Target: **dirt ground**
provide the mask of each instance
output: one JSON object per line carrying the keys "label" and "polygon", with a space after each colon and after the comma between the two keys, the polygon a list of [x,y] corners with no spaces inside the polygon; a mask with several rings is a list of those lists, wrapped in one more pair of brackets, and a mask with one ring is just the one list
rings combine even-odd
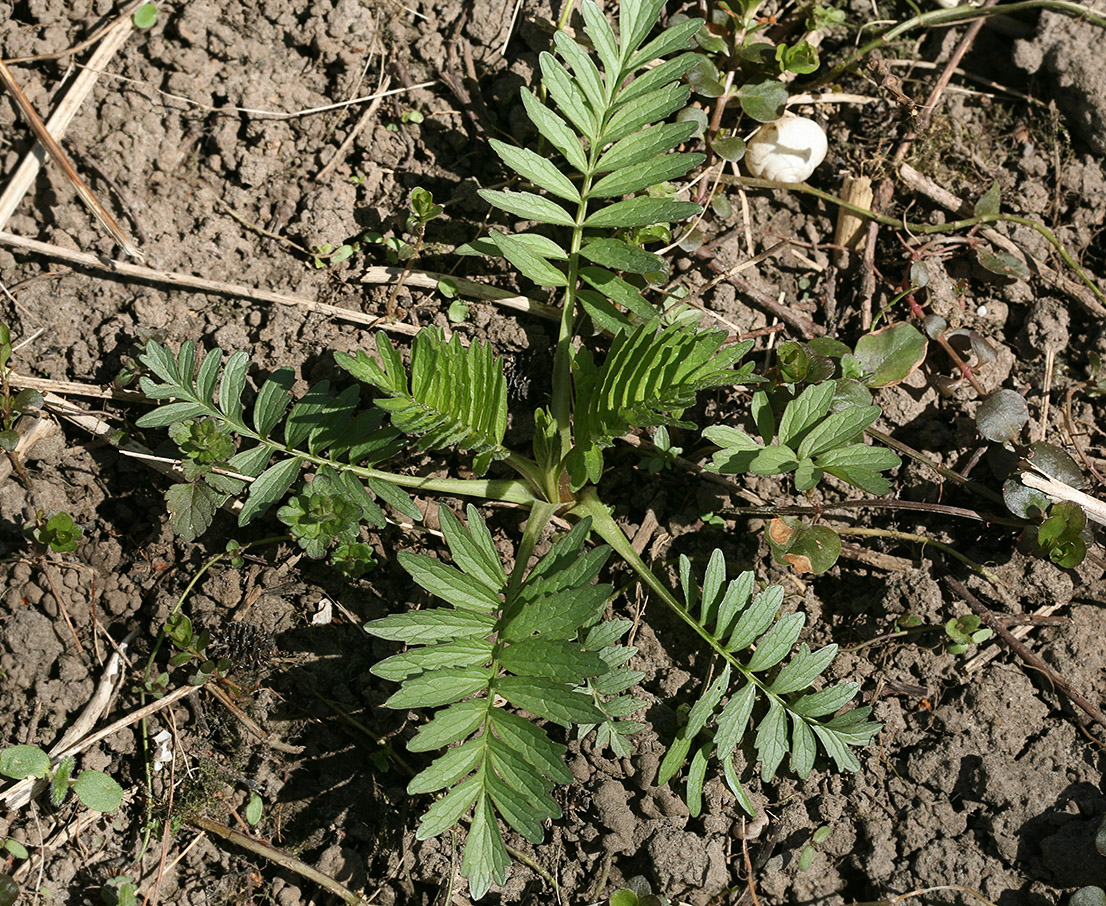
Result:
{"label": "dirt ground", "polygon": [[[564,812],[540,847],[508,838],[541,872],[517,861],[490,903],[597,903],[635,874],[678,903],[730,903],[776,904],[869,902],[932,886],[970,887],[1000,906],[1047,906],[1085,885],[1106,886],[1106,861],[1093,844],[1105,812],[1103,730],[997,641],[958,655],[946,651],[942,624],[967,610],[938,580],[951,572],[999,611],[1021,615],[1047,606],[1058,620],[1030,629],[1027,645],[1095,705],[1106,699],[1102,550],[1068,572],[1017,553],[1014,530],[906,509],[833,515],[832,523],[927,535],[992,568],[1009,591],[1006,598],[934,549],[879,538],[847,538],[849,555],[822,577],[793,576],[771,563],[760,520],[729,512],[746,501],[678,470],[650,477],[622,445],[603,493],[632,535],[645,523],[647,551],[658,569],[721,545],[733,565],[782,583],[809,614],[808,643],[842,645],[836,675],[857,680],[884,728],[852,776],[818,768],[808,780],[750,787],[770,824],[749,835],[721,779],[708,780],[702,816],[690,818],[679,787],[652,783],[680,702],[693,695],[706,665],[676,620],[633,589],[616,606],[640,621],[635,640],[650,725],[624,760],[572,739],[568,764],[580,783],[560,792]],[[518,97],[549,45],[560,2],[525,0],[511,29],[512,0],[268,0],[250,3],[165,3],[156,27],[130,36],[74,119],[63,144],[159,269],[281,293],[373,316],[383,312],[388,288],[362,282],[367,269],[388,263],[384,246],[366,242],[348,260],[322,268],[295,248],[336,247],[369,231],[402,237],[409,190],[423,185],[447,208],[418,267],[480,277],[512,290],[514,278],[481,259],[456,260],[450,249],[479,235],[489,211],[475,191],[504,179],[486,139],[530,136]],[[249,831],[380,904],[467,903],[455,840],[413,837],[425,800],[406,796],[402,759],[413,722],[380,706],[393,689],[368,669],[395,646],[365,637],[358,623],[404,606],[412,585],[390,556],[396,548],[439,550],[432,536],[394,526],[371,537],[381,565],[353,583],[281,546],[205,572],[183,607],[234,655],[235,698],[257,733],[204,692],[151,717],[146,735],[170,730],[176,757],[146,780],[157,743],[145,750],[136,724],[86,750],[79,764],[108,771],[127,791],[117,815],[92,816],[72,802],[54,811],[45,799],[0,813],[0,838],[22,841],[31,856],[0,863],[22,885],[22,903],[110,903],[110,879],[126,874],[146,897],[168,904],[334,904],[338,898],[267,859],[165,816],[196,814]],[[273,535],[277,520],[241,532],[224,516],[196,543],[172,537],[162,496],[169,480],[66,420],[58,420],[28,456],[29,488],[10,473],[0,483],[0,743],[55,744],[89,701],[115,644],[129,636],[129,670],[98,727],[139,708],[138,678],[167,615],[203,564],[227,542]],[[1005,210],[1044,222],[1104,286],[1106,89],[1096,29],[1049,12],[984,27],[905,161],[970,204],[997,180]],[[35,337],[15,359],[23,374],[109,388],[148,337],[249,352],[259,374],[290,364],[304,386],[336,372],[332,351],[371,348],[372,332],[331,313],[130,279],[0,244],[0,314],[16,338]],[[994,277],[961,244],[932,263],[927,308],[985,337],[999,354],[978,372],[985,391],[1014,388],[1030,402],[1030,432],[1104,465],[1103,405],[1084,386],[1092,351],[1106,358],[1105,321],[1056,282]],[[778,253],[743,274],[756,288],[850,343],[859,336],[864,262],[833,253],[834,208],[806,196],[732,190],[703,223],[707,245],[727,267],[788,237],[802,256]],[[949,389],[952,363],[936,348],[922,373],[879,394],[884,430],[941,463],[997,487],[972,419],[980,396],[966,384]],[[879,75],[863,70],[831,87],[861,99],[800,108],[826,122],[831,152],[811,183],[837,193],[847,172],[886,177],[896,142],[918,124]],[[55,54],[83,40],[121,12],[111,0],[0,0],[0,59]],[[48,164],[3,230],[75,251],[115,254],[56,166]],[[527,377],[532,405],[541,404],[556,328],[536,317],[474,301],[460,332],[490,339]],[[883,52],[906,93],[922,104],[963,30],[935,31],[906,38]],[[877,249],[873,309],[899,321],[909,315],[898,293],[920,241],[884,228]],[[21,531],[38,513],[70,512],[85,532],[77,551],[36,561]],[[12,66],[33,106],[49,112],[85,54]],[[912,3],[855,2],[821,49],[830,63],[850,50],[861,23],[910,17]],[[895,473],[896,498],[972,507],[974,499],[912,462]],[[723,282],[704,298],[741,332],[774,326],[747,293]],[[6,182],[33,143],[7,97],[0,101],[0,176]],[[145,408],[116,399],[68,396],[119,430]],[[415,288],[399,300],[422,323],[449,324],[442,296]],[[948,215],[900,181],[889,210],[931,222]],[[376,93],[384,76],[398,92],[379,102],[277,118],[256,111],[294,113]],[[1024,250],[1070,274],[1036,233],[1016,226],[1008,234]],[[676,251],[674,274],[694,288],[712,277],[702,259]],[[801,503],[788,484],[758,478],[747,487],[768,502]],[[488,510],[493,529],[517,538],[518,514]],[[251,792],[266,804],[257,826],[240,823]],[[908,636],[892,634],[907,613],[933,629]],[[801,868],[798,859],[819,827],[830,831]],[[964,893],[926,893],[927,903],[966,902]],[[716,396],[704,402],[711,417],[732,401]],[[760,336],[759,351],[794,332]]]}

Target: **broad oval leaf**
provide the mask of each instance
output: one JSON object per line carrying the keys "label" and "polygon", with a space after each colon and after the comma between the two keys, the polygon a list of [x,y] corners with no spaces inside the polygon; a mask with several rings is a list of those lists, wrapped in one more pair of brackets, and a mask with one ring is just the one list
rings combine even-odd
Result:
{"label": "broad oval leaf", "polygon": [[1002,389],[991,395],[979,405],[976,415],[977,428],[983,437],[997,443],[1007,443],[1015,439],[1029,420],[1029,408],[1024,398],[1014,390]]}
{"label": "broad oval leaf", "polygon": [[78,798],[84,805],[94,811],[105,812],[115,811],[121,805],[123,797],[123,789],[118,782],[103,772],[96,770],[83,770],[77,778],[72,787]]}
{"label": "broad oval leaf", "polygon": [[864,382],[870,387],[883,387],[900,383],[921,365],[925,358],[928,343],[924,335],[911,325],[899,322],[861,337],[853,354],[869,377]]}
{"label": "broad oval leaf", "polygon": [[750,80],[744,83],[737,93],[738,99],[743,111],[753,119],[763,123],[773,122],[783,115],[788,97],[786,86],[774,79],[763,79],[761,80]]}

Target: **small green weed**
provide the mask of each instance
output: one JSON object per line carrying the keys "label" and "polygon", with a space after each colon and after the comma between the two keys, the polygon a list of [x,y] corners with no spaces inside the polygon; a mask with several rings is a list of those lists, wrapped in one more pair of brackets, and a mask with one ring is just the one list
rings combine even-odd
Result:
{"label": "small green weed", "polygon": [[85,806],[95,811],[114,812],[122,803],[123,791],[117,782],[105,773],[95,770],[83,770],[75,777],[71,777],[76,763],[72,756],[64,757],[54,763],[45,751],[34,745],[19,744],[0,750],[0,774],[13,779],[37,778],[49,781],[52,805],[60,808],[71,789]]}

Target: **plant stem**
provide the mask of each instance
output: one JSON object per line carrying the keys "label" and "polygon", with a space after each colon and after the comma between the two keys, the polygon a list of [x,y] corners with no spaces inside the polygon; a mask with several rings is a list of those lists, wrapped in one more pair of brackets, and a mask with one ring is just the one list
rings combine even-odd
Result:
{"label": "plant stem", "polygon": [[892,530],[874,528],[848,527],[842,528],[834,526],[833,531],[840,535],[848,535],[874,537],[878,537],[927,545],[932,545],[946,554],[958,560],[969,568],[986,579],[998,588],[1006,591],[1006,587],[998,576],[981,564],[970,559],[950,545],[926,536]]}
{"label": "plant stem", "polygon": [[555,503],[539,501],[534,503],[525,525],[523,536],[517,549],[515,562],[510,575],[506,596],[506,601],[511,601],[520,589],[527,570],[529,560],[534,548],[559,505]]}
{"label": "plant stem", "polygon": [[897,451],[934,471],[941,476],[960,485],[989,500],[1000,505],[1006,506],[1002,496],[982,485],[957,473],[953,470],[930,459],[920,452],[897,440],[890,435],[873,428],[868,428],[864,432],[873,439],[886,446]]}
{"label": "plant stem", "polygon": [[1074,15],[1106,29],[1106,18],[1090,8],[1065,0],[1022,0],[990,8],[956,7],[949,9],[939,9],[920,14],[904,21],[863,45],[809,86],[806,90],[812,90],[838,79],[843,73],[872,51],[885,45],[902,35],[917,28],[950,25],[979,18],[1000,14],[1008,15],[1035,9],[1049,9]]}
{"label": "plant stem", "polygon": [[[568,512],[572,515],[592,517],[592,529],[628,563],[651,590],[718,655],[749,682],[754,684],[762,694],[771,698],[786,709],[788,704],[781,696],[769,690],[768,686],[753,673],[745,669],[732,652],[728,651],[718,639],[692,616],[644,562],[634,549],[629,539],[611,516],[609,510],[600,501],[593,487],[588,486],[581,490],[578,503]],[[815,724],[821,721],[804,718],[808,723]]]}
{"label": "plant stem", "polygon": [[351,906],[368,906],[368,901],[350,890],[336,880],[289,854],[263,841],[201,816],[193,816],[187,820],[194,826],[234,844],[281,867],[292,871],[313,882],[341,898],[342,901]]}
{"label": "plant stem", "polygon": [[[912,233],[931,234],[962,230],[989,223],[1008,222],[1028,227],[1040,234],[1057,252],[1065,262],[1100,301],[1106,301],[1106,296],[1091,279],[1055,235],[1044,225],[1032,219],[1011,214],[983,214],[946,223],[934,224],[912,222],[882,214],[847,202],[839,197],[803,183],[783,183],[748,177],[723,175],[718,178],[726,184],[757,188],[780,189],[808,194],[838,206],[852,213],[888,226],[904,229]],[[1060,0],[1025,0],[1025,2],[1006,5],[999,8],[1006,13],[1018,7],[1037,6],[1051,6]],[[939,13],[971,12],[978,15],[989,11],[972,8],[957,8],[952,10],[938,10]]]}

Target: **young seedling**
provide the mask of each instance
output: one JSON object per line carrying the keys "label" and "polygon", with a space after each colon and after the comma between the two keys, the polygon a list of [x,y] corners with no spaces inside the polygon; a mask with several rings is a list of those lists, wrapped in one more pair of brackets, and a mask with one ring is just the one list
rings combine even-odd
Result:
{"label": "young seedling", "polygon": [[[466,346],[431,326],[419,331],[406,356],[381,332],[374,353],[336,354],[337,364],[362,385],[340,389],[322,381],[293,403],[288,368],[270,375],[247,405],[247,357],[147,344],[143,390],[162,405],[137,420],[139,428],[170,427],[181,449],[184,481],[168,491],[171,523],[192,538],[210,524],[218,507],[232,496],[245,495],[238,522],[245,526],[272,508],[308,556],[355,563],[369,525],[383,530],[385,506],[416,522],[423,516],[410,493],[497,501],[528,509],[524,528],[506,562],[479,510],[469,505],[464,521],[444,505],[438,512],[449,560],[400,551],[395,560],[439,605],[395,612],[367,624],[368,633],[406,646],[374,666],[375,675],[399,685],[387,706],[427,711],[408,747],[437,754],[409,784],[409,793],[437,795],[416,831],[421,840],[470,821],[461,866],[474,899],[504,881],[509,861],[501,829],[508,826],[535,844],[560,809],[550,790],[572,780],[554,724],[595,736],[595,745],[628,755],[642,703],[630,693],[643,676],[629,665],[637,649],[622,642],[632,622],[607,616],[614,589],[598,581],[608,557],[618,555],[700,641],[712,670],[663,762],[660,783],[686,772],[685,799],[697,814],[708,766],[717,765],[743,810],[755,811],[741,779],[748,751],[769,783],[787,762],[800,777],[810,773],[820,749],[842,771],[860,767],[853,749],[867,745],[878,730],[867,707],[849,709],[857,683],[821,687],[837,646],[812,651],[799,641],[805,615],[782,612],[782,587],[757,588],[751,570],[731,580],[722,551],[715,551],[700,582],[681,558],[679,596],[646,566],[600,496],[608,448],[633,428],[696,430],[687,415],[702,390],[768,382],[753,410],[762,448],[790,455],[800,485],[813,488],[825,473],[880,492],[897,457],[861,443],[860,434],[879,414],[863,384],[827,373],[807,388],[754,376],[750,341],[729,344],[723,331],[700,327],[696,311],[675,309],[653,288],[667,281],[668,264],[649,247],[672,235],[671,224],[701,212],[671,185],[705,160],[699,152],[674,150],[693,136],[695,124],[665,121],[689,99],[681,78],[696,60],[687,49],[701,22],[679,21],[649,41],[663,0],[622,0],[617,34],[593,0],[583,0],[584,30],[596,55],[562,31],[539,61],[548,104],[524,89],[522,106],[549,148],[543,153],[493,140],[502,162],[526,182],[517,190],[483,190],[480,196],[514,222],[469,245],[469,252],[504,257],[526,280],[559,293],[560,312],[548,407],[535,409],[532,451],[507,447],[508,389],[502,361],[481,340]],[[442,450],[468,452],[474,477],[420,477],[395,461],[405,448],[419,454]],[[420,246],[426,225],[442,212],[427,192],[412,192],[410,230]],[[573,526],[535,563],[530,560],[556,514]],[[853,383],[868,397],[858,409],[834,407],[839,394],[851,404]]]}
{"label": "young seedling", "polygon": [[0,749],[0,774],[15,780],[30,778],[42,779],[49,782],[52,804],[57,808],[63,804],[71,789],[83,804],[94,811],[109,812],[115,811],[122,803],[123,791],[117,782],[105,773],[95,770],[81,771],[74,779],[71,775],[74,769],[74,759],[68,756],[54,763],[45,751],[36,746],[22,744]]}

